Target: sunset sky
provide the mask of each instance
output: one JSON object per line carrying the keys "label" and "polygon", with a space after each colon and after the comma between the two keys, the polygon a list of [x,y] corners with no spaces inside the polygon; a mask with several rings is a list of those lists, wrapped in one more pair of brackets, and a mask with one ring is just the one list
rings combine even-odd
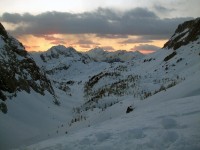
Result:
{"label": "sunset sky", "polygon": [[86,51],[96,47],[101,47],[107,50],[117,50],[121,49],[128,50],[138,50],[142,52],[150,52],[158,50],[174,32],[178,24],[193,18],[199,17],[200,11],[200,0],[120,0],[55,0],[57,1],[49,0],[0,0],[0,20],[8,32],[20,41],[21,41],[28,51],[44,51],[55,45],[61,44],[67,46],[65,47],[71,46],[80,51]]}

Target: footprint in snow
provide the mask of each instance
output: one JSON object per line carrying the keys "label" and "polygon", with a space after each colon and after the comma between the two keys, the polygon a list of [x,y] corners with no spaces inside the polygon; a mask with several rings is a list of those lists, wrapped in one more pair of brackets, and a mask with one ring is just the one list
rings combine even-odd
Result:
{"label": "footprint in snow", "polygon": [[126,131],[121,133],[121,137],[125,139],[140,139],[145,138],[145,134],[144,134],[143,130],[138,128],[139,129],[134,129]]}
{"label": "footprint in snow", "polygon": [[176,120],[174,120],[174,119],[170,117],[165,117],[167,118],[163,118],[161,121],[161,125],[162,125],[164,129],[168,129],[177,128],[178,126]]}

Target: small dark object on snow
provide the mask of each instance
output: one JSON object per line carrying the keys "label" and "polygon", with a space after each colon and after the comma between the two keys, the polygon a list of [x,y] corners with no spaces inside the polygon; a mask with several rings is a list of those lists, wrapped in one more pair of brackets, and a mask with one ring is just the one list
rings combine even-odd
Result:
{"label": "small dark object on snow", "polygon": [[6,114],[8,110],[7,111],[7,107],[5,103],[1,102],[0,105],[0,111],[1,111],[5,114]]}
{"label": "small dark object on snow", "polygon": [[129,106],[126,111],[126,113],[128,113],[134,110],[134,107],[133,106]]}

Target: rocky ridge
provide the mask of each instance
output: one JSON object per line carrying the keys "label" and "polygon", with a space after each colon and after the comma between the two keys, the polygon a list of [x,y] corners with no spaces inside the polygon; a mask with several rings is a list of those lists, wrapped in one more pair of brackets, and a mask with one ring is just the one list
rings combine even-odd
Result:
{"label": "rocky ridge", "polygon": [[173,48],[175,50],[181,47],[182,46],[186,45],[191,42],[195,41],[199,38],[200,34],[200,18],[196,18],[196,19],[184,22],[184,23],[179,25],[175,32],[168,42],[165,43],[163,48],[169,48],[167,49]]}
{"label": "rocky ridge", "polygon": [[46,90],[47,91],[53,95],[55,100],[54,103],[59,104],[58,100],[57,100],[53,89],[50,81],[46,76],[44,72],[42,72],[35,62],[30,56],[27,52],[22,44],[14,38],[8,34],[2,25],[1,23],[0,25],[0,73],[1,71],[0,78],[0,93],[1,105],[0,109],[5,112],[6,103],[6,99],[10,99],[14,96],[17,96],[17,93],[21,91],[25,91],[29,93],[31,92],[31,89],[42,95],[44,95]]}

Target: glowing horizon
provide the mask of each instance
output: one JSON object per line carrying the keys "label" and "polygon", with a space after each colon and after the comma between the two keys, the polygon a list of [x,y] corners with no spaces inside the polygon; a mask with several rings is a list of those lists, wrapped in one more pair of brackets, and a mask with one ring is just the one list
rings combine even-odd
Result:
{"label": "glowing horizon", "polygon": [[[138,36],[129,36],[126,38],[111,39],[105,38],[96,37],[94,34],[70,35],[66,36],[66,35],[57,34],[55,35],[40,37],[36,37],[32,35],[28,35],[17,37],[20,42],[24,45],[27,51],[46,51],[53,46],[59,45],[63,45],[66,47],[73,47],[78,51],[85,52],[97,47],[100,47],[106,50],[111,51],[121,50],[134,51],[139,51],[143,53],[150,53],[155,51],[156,50],[146,49],[137,49],[137,46],[148,45],[152,44],[153,45],[159,47],[157,48],[162,48],[164,44],[167,40],[157,40],[150,42],[152,43],[145,42],[147,43],[138,43],[134,44],[130,43],[125,44],[119,43],[124,41],[124,40],[136,38]],[[84,37],[86,40],[81,39]],[[92,38],[92,40],[89,39]]]}
{"label": "glowing horizon", "polygon": [[[70,1],[66,6],[66,1],[62,0],[58,0],[55,2],[50,2],[47,0],[29,0],[29,3],[25,0],[9,0],[0,2],[1,6],[5,6],[0,11],[0,20],[8,32],[20,41],[21,41],[28,51],[47,51],[50,47],[61,44],[67,47],[71,46],[80,51],[87,51],[96,47],[101,47],[107,50],[113,51],[114,50],[140,51],[144,53],[149,53],[158,50],[163,47],[164,43],[170,38],[179,24],[199,16],[199,9],[200,1],[196,0],[187,1],[179,0],[160,1],[156,0],[143,0],[145,1],[128,0],[125,2],[122,0],[86,0],[88,1],[82,0]],[[184,5],[179,5],[181,3]]]}

